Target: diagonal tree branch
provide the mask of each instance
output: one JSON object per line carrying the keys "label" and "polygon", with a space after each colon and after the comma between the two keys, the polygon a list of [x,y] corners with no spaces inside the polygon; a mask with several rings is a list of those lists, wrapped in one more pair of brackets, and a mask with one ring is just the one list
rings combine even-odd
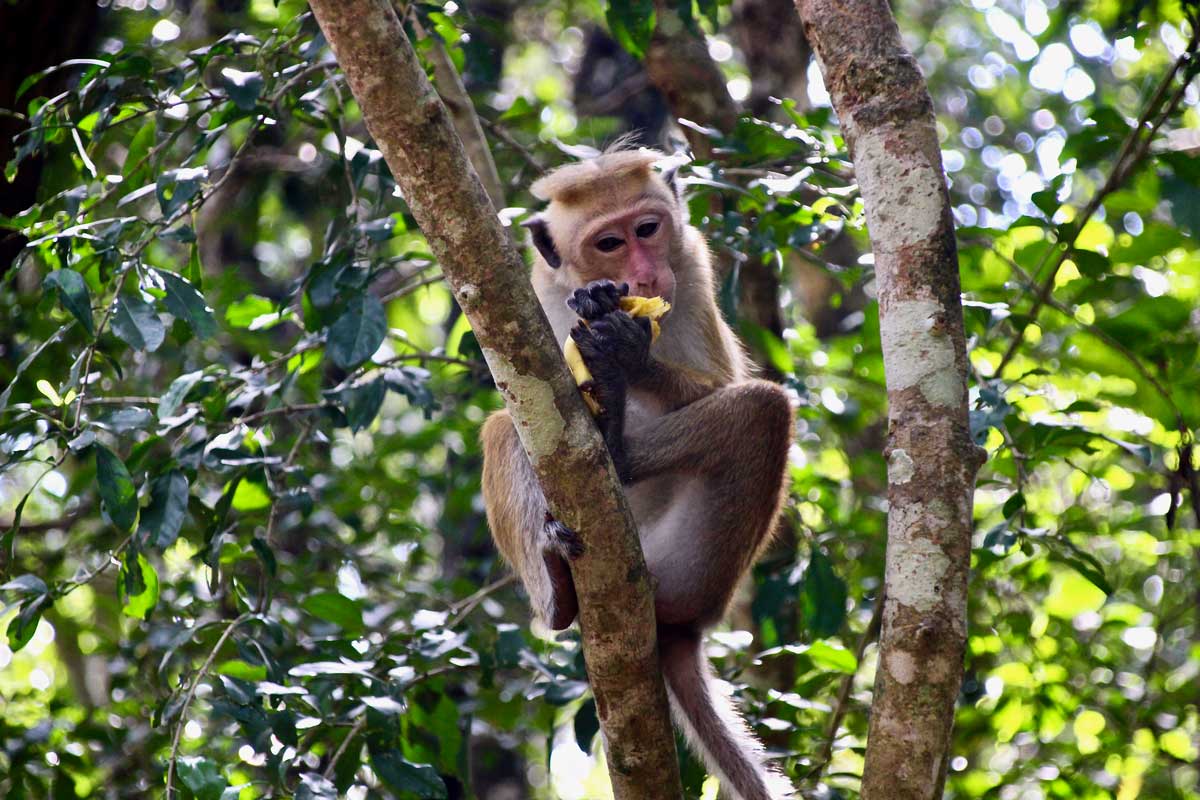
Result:
{"label": "diagonal tree branch", "polygon": [[657,654],[652,589],[628,506],[606,449],[564,363],[545,316],[526,277],[526,269],[471,168],[445,108],[429,82],[388,0],[312,0],[311,6],[361,108],[369,132],[380,149],[478,339],[554,515],[583,536],[588,552],[571,566],[580,606],[583,646],[602,731],[615,798],[680,798],[677,760]]}
{"label": "diagonal tree branch", "polygon": [[[1111,193],[1120,188],[1144,160],[1158,131],[1183,100],[1186,91],[1196,73],[1195,62],[1200,45],[1200,25],[1195,25],[1189,43],[1160,82],[1119,150],[1111,171],[1101,188],[1093,195],[1078,216],[1071,223],[1070,236],[1057,247],[1048,250],[1034,272],[1034,278],[1041,274],[1046,260],[1050,260],[1050,270],[1039,287],[1027,316],[1035,321],[1038,313],[1050,299],[1061,267],[1071,254],[1075,242],[1087,223]],[[995,371],[995,376],[1002,377],[1004,371],[1024,343],[1026,326],[1020,326]],[[1168,98],[1168,93],[1179,72],[1184,71],[1184,80]]]}

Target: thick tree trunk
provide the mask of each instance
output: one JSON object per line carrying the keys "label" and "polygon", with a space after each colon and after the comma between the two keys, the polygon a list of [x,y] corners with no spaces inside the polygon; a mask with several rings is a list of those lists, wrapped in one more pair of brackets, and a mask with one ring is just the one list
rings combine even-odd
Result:
{"label": "thick tree trunk", "polygon": [[584,648],[616,798],[680,798],[680,787],[674,743],[657,655],[652,591],[633,521],[607,451],[569,373],[526,275],[526,269],[469,164],[446,109],[426,78],[413,49],[387,0],[313,0],[310,5],[348,80],[375,143],[382,152],[474,330],[555,516],[581,534],[588,552],[573,565]]}
{"label": "thick tree trunk", "polygon": [[972,528],[972,497],[980,456],[969,435],[966,386],[967,368],[955,237],[931,101],[915,60],[904,48],[886,0],[797,0],[797,8],[822,70],[852,156],[865,204],[878,284],[881,334],[889,402],[889,516],[883,629],[862,790],[865,800],[931,800],[942,796],[966,638],[966,602]]}
{"label": "thick tree trunk", "polygon": [[419,22],[414,19],[415,27],[419,37],[428,41],[430,45],[428,57],[433,67],[437,92],[450,113],[453,126],[463,144],[469,160],[494,207],[498,210],[506,205],[503,187],[489,147],[473,104],[461,78],[444,44],[436,34],[430,36]]}
{"label": "thick tree trunk", "polygon": [[780,122],[788,120],[772,101],[772,97],[794,99],[801,109],[807,109],[809,104],[807,93],[807,70],[811,54],[798,17],[793,13],[792,0],[735,0],[732,5],[731,32],[745,59],[751,83],[751,89],[746,105],[753,115],[764,118],[778,117]]}

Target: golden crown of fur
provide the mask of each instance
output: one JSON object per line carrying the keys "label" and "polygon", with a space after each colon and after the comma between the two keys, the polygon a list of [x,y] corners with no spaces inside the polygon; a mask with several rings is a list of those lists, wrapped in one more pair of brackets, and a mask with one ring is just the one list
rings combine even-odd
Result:
{"label": "golden crown of fur", "polygon": [[648,177],[652,166],[666,158],[662,152],[647,148],[627,149],[627,144],[620,140],[598,156],[557,168],[533,183],[530,189],[533,195],[542,201],[556,201],[569,204],[573,199],[586,190],[594,192],[602,188],[598,184],[623,181],[632,176]]}

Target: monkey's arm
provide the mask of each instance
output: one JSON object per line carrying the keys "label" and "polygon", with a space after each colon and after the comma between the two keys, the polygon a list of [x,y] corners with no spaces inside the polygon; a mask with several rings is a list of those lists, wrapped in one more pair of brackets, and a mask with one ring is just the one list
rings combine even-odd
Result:
{"label": "monkey's arm", "polygon": [[498,411],[488,418],[481,431],[483,454],[483,495],[490,529],[499,551],[517,573],[527,590],[534,613],[553,629],[559,630],[570,626],[578,611],[577,599],[566,559],[581,556],[582,545],[577,535],[550,515],[545,499],[507,411]]}
{"label": "monkey's arm", "polygon": [[650,393],[670,411],[675,411],[713,393],[719,386],[718,382],[702,372],[651,356],[644,373],[633,382],[633,388]]}
{"label": "monkey's arm", "polygon": [[[661,473],[685,469],[689,471],[724,476],[736,455],[744,454],[751,463],[765,453],[771,453],[773,459],[785,458],[791,440],[792,413],[786,393],[777,385],[764,381],[754,380],[726,386],[711,391],[701,398],[659,418],[635,435],[623,438],[624,454],[631,482],[637,482]],[[754,480],[783,468],[772,461],[769,470],[756,464],[738,464]]]}

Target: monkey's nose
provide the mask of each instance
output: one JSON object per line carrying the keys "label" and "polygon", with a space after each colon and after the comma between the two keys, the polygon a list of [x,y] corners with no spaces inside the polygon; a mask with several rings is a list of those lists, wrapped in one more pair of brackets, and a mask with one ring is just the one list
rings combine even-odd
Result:
{"label": "monkey's nose", "polygon": [[647,283],[645,282],[637,282],[632,285],[630,293],[635,296],[650,298],[660,296],[660,291],[657,280],[653,280]]}

